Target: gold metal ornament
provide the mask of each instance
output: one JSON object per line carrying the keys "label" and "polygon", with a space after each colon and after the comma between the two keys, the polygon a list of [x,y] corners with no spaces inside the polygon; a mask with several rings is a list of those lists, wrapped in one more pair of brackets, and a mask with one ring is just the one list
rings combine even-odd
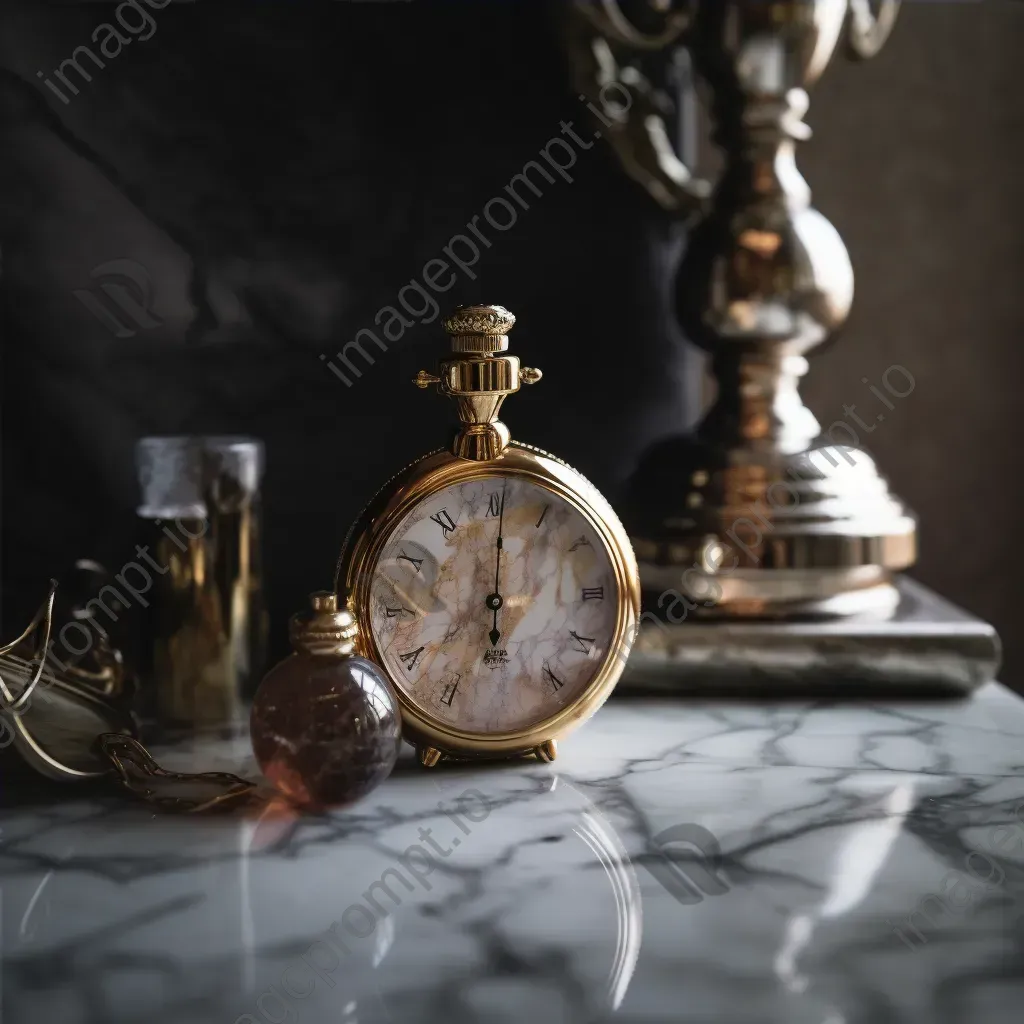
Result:
{"label": "gold metal ornament", "polygon": [[81,661],[54,664],[51,649],[57,581],[51,579],[48,594],[28,627],[16,639],[0,647],[0,749],[11,744],[24,761],[41,774],[56,781],[77,782],[111,778],[126,791],[163,810],[196,814],[231,807],[255,793],[255,783],[221,772],[181,773],[163,769],[138,739],[137,723],[130,709],[131,695],[122,658],[97,622],[81,613],[73,621],[89,625],[97,641]]}
{"label": "gold metal ornament", "polygon": [[318,591],[310,595],[310,609],[294,615],[289,622],[289,637],[295,650],[300,653],[344,657],[357,653],[359,629],[358,623],[351,610],[338,601],[338,596],[334,592]]}
{"label": "gold metal ornament", "polygon": [[[618,681],[634,638],[639,614],[639,583],[636,563],[628,538],[609,504],[593,485],[560,459],[537,448],[515,441],[498,415],[507,396],[541,379],[541,370],[521,366],[518,358],[507,354],[509,332],[516,318],[501,306],[461,306],[443,324],[451,340],[452,356],[441,361],[437,374],[421,370],[412,382],[422,389],[434,384],[440,393],[454,399],[460,422],[450,449],[432,452],[403,470],[380,490],[350,529],[338,561],[334,590],[349,595],[352,611],[362,626],[360,641],[363,655],[381,665],[399,695],[405,737],[417,746],[421,765],[432,768],[444,757],[489,758],[532,754],[546,762],[556,758],[556,742],[600,707]],[[567,689],[564,701],[539,720],[523,721],[510,728],[468,725],[442,713],[458,691],[460,702],[473,687],[491,687],[503,675],[490,671],[508,663],[508,651],[499,640],[510,627],[498,616],[525,616],[532,596],[522,593],[499,594],[502,569],[507,575],[512,558],[501,534],[512,527],[466,519],[463,536],[497,535],[493,593],[486,594],[486,607],[493,610],[494,626],[489,634],[475,620],[462,636],[454,625],[431,649],[428,641],[402,657],[428,666],[446,643],[455,658],[475,657],[470,646],[491,637],[473,671],[426,677],[417,684],[440,695],[431,705],[413,688],[373,625],[375,602],[379,618],[381,601],[375,588],[396,586],[383,571],[386,552],[413,516],[426,523],[424,503],[465,484],[471,493],[491,493],[489,511],[504,518],[506,489],[549,498],[557,510],[550,521],[580,523],[591,564],[600,566],[608,585],[599,588],[608,627],[607,644],[599,647],[592,637],[567,633],[595,660],[579,669],[578,690]],[[400,591],[387,615],[416,617],[424,606],[441,607],[440,586],[460,572],[456,521],[430,516],[444,531],[444,558],[437,559],[433,586],[414,580],[420,591]],[[401,556],[416,567],[408,575],[417,577],[428,552],[420,558]],[[563,682],[557,671],[547,672],[555,688]],[[515,537],[523,548],[532,541]]]}
{"label": "gold metal ornament", "polygon": [[521,367],[517,357],[497,354],[507,351],[508,332],[515,323],[515,316],[501,306],[462,306],[443,323],[451,339],[452,351],[459,357],[441,362],[441,375],[437,376],[421,370],[413,382],[421,389],[437,383],[442,393],[456,399],[462,425],[453,445],[453,453],[460,458],[487,461],[500,457],[510,443],[509,431],[497,417],[505,398],[519,389],[521,383],[534,384],[542,378],[540,369]]}

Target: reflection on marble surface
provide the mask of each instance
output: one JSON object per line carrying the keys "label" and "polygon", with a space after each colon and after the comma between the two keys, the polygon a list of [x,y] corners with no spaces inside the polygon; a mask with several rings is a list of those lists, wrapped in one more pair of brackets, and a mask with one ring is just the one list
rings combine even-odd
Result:
{"label": "reflection on marble surface", "polygon": [[[565,745],[560,761],[419,771],[410,757],[365,802],[329,817],[300,817],[268,804],[249,817],[184,819],[161,816],[107,794],[63,790],[68,799],[5,810],[0,837],[4,1024],[70,1024],[439,1021],[707,1021],[836,1024],[1020,1020],[1021,904],[1024,888],[1024,703],[994,683],[964,703],[863,704],[613,701]],[[686,824],[707,831],[721,850],[670,858],[675,870],[697,883],[703,869],[720,880],[687,901],[663,886],[667,831]],[[162,752],[170,768],[190,764],[248,772],[246,744],[222,741]]]}

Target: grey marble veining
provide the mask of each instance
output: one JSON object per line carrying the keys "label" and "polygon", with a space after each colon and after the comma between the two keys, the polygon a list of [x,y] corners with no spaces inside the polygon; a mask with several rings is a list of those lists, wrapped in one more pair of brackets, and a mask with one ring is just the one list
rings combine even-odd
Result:
{"label": "grey marble veining", "polygon": [[[613,701],[564,745],[558,762],[420,771],[409,758],[363,804],[327,818],[298,818],[270,804],[229,818],[184,819],[158,815],[113,795],[69,790],[66,801],[4,811],[0,841],[2,909],[2,1024],[234,1024],[240,1022],[714,1021],[801,1024],[1019,1021],[1024,1000],[1021,954],[1024,895],[1024,703],[994,683],[966,702],[863,704]],[[197,742],[161,752],[167,764],[253,771],[244,741]]]}

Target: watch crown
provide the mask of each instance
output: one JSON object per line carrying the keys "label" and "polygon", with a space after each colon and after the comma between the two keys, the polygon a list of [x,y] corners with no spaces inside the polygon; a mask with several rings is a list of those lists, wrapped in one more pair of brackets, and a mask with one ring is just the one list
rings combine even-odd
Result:
{"label": "watch crown", "polygon": [[521,367],[517,356],[503,354],[508,348],[508,332],[517,320],[512,313],[501,305],[473,305],[459,307],[442,322],[451,339],[452,356],[441,361],[439,376],[422,369],[412,381],[421,389],[437,382],[440,394],[456,399],[461,426],[451,449],[458,458],[482,461],[498,459],[509,446],[511,439],[508,427],[497,418],[505,398],[519,390],[522,384],[534,384],[542,378],[541,370]]}
{"label": "watch crown", "polygon": [[508,347],[507,333],[515,325],[516,317],[501,305],[471,305],[458,307],[443,323],[445,331],[451,336],[452,350],[458,353],[479,353],[488,354],[505,351]]}

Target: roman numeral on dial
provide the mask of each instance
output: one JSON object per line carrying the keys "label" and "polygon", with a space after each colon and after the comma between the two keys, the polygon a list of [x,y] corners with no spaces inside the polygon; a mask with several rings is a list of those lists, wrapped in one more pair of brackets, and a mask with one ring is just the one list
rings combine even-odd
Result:
{"label": "roman numeral on dial", "polygon": [[398,561],[405,560],[413,565],[414,571],[419,572],[424,559],[417,559],[404,553],[404,550],[397,558]]}
{"label": "roman numeral on dial", "polygon": [[445,539],[455,530],[456,525],[447,510],[443,508],[437,513],[430,516],[431,520],[441,527]]}
{"label": "roman numeral on dial", "polygon": [[543,668],[543,674],[544,676],[552,686],[554,690],[558,690],[562,688],[564,684],[563,680],[559,679],[549,667],[545,664]]}
{"label": "roman numeral on dial", "polygon": [[551,505],[545,505],[538,520],[536,524],[536,528],[540,527]]}
{"label": "roman numeral on dial", "polygon": [[581,636],[574,631],[570,631],[570,635],[573,640],[575,645],[575,649],[582,653],[589,654],[596,639]]}
{"label": "roman numeral on dial", "polygon": [[422,646],[412,651],[399,655],[400,660],[403,662],[407,671],[411,671],[425,648]]}
{"label": "roman numeral on dial", "polygon": [[403,606],[395,607],[396,608],[390,607],[385,603],[384,607],[387,618],[401,617],[404,614],[413,615],[412,610]]}
{"label": "roman numeral on dial", "polygon": [[488,507],[485,517],[489,517],[498,518],[501,511],[501,496],[496,492],[490,495]]}
{"label": "roman numeral on dial", "polygon": [[582,588],[582,600],[603,600],[604,596],[604,588],[602,587]]}
{"label": "roman numeral on dial", "polygon": [[445,704],[449,707],[451,707],[461,679],[461,675],[456,673],[453,678],[453,681],[445,684],[442,694],[439,702]]}

